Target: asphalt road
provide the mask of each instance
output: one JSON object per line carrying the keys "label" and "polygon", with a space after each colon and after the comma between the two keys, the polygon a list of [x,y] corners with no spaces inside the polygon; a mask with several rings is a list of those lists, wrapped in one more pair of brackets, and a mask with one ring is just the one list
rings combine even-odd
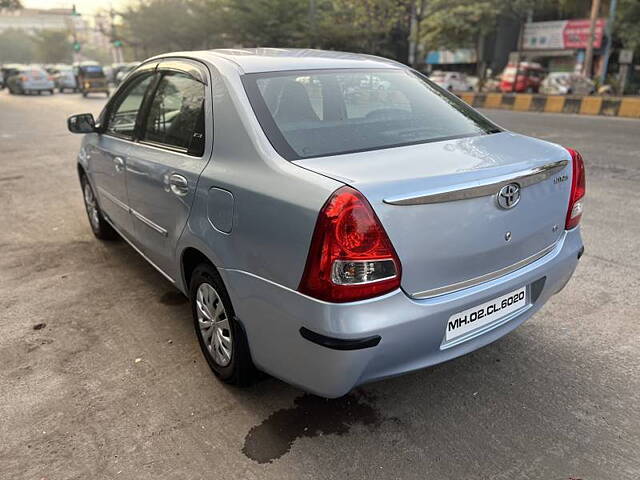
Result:
{"label": "asphalt road", "polygon": [[100,111],[104,98],[83,99],[78,95],[16,97],[0,92],[0,417],[0,477],[4,479],[221,479],[584,479],[638,479],[640,473],[640,121],[611,118],[496,111],[485,112],[506,128],[575,147],[583,153],[587,163],[588,199],[582,225],[586,252],[572,281],[534,317],[510,335],[477,352],[433,368],[360,388],[345,398],[332,401],[319,400],[270,377],[245,391],[221,385],[212,375],[198,350],[187,301],[124,242],[102,243],[93,238],[85,215],[75,171],[75,158],[80,138],[66,132],[65,117],[73,113]]}

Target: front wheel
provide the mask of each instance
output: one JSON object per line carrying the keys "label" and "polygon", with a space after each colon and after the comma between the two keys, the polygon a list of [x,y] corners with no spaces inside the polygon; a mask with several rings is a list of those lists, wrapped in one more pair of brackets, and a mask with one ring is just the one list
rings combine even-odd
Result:
{"label": "front wheel", "polygon": [[235,318],[232,305],[221,278],[215,269],[207,263],[202,263],[194,270],[190,285],[190,297],[195,329],[200,346],[208,364],[216,376],[226,383],[242,386],[250,384],[255,374],[255,368],[251,360],[247,339],[243,328]]}
{"label": "front wheel", "polygon": [[83,175],[81,179],[81,184],[83,192],[83,196],[85,207],[93,234],[99,239],[104,240],[112,240],[117,238],[118,234],[113,228],[105,219],[101,211],[92,187],[87,178]]}

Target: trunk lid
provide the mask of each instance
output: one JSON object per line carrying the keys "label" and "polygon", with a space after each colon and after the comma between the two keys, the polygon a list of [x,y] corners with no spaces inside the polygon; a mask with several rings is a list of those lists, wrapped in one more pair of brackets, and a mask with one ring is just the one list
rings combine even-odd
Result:
{"label": "trunk lid", "polygon": [[[417,298],[426,298],[458,290],[506,273],[539,257],[558,241],[563,232],[570,192],[571,168],[570,155],[564,148],[547,142],[507,132],[403,147],[295,161],[299,166],[343,182],[359,190],[366,196],[386,230],[399,257],[403,267],[402,286],[406,293]],[[507,209],[499,207],[496,198],[501,186],[516,182],[520,188],[520,200],[514,207]]]}

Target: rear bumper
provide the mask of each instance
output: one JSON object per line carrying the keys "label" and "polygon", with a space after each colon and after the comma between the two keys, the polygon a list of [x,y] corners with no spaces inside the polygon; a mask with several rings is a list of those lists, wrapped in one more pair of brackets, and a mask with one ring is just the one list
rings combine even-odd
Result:
{"label": "rear bumper", "polygon": [[[256,276],[236,270],[221,270],[239,319],[245,327],[253,360],[257,367],[285,381],[322,396],[337,397],[346,394],[357,385],[434,365],[468,353],[492,342],[516,328],[538,310],[554,294],[563,288],[575,270],[583,243],[578,228],[565,233],[551,253],[521,269],[499,278],[461,291],[425,300],[412,300],[401,289],[371,300],[344,304],[334,304],[318,301]],[[510,316],[467,336],[465,341],[443,344],[446,323],[451,315],[524,286],[530,286],[537,281],[542,288],[536,291],[531,304]],[[344,341],[348,344],[379,337],[379,341],[361,348],[333,348],[300,333],[301,328],[314,333],[321,339]]]}

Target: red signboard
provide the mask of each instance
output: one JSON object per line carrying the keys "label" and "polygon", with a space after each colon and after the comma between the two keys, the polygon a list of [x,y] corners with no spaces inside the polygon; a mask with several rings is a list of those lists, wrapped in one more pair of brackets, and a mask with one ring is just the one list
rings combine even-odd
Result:
{"label": "red signboard", "polygon": [[[579,19],[577,20],[567,20],[526,23],[524,28],[523,41],[523,50],[549,50],[572,49],[586,49],[588,41],[590,24],[590,19]],[[606,23],[606,19],[598,19],[595,26],[593,46],[596,48],[601,48]]]}
{"label": "red signboard", "polygon": [[[590,26],[590,22],[587,18],[583,20],[568,20],[563,31],[564,47],[567,48],[586,48],[588,44]],[[595,24],[593,47],[599,49],[602,43],[603,34],[605,27],[605,19],[598,19]]]}

